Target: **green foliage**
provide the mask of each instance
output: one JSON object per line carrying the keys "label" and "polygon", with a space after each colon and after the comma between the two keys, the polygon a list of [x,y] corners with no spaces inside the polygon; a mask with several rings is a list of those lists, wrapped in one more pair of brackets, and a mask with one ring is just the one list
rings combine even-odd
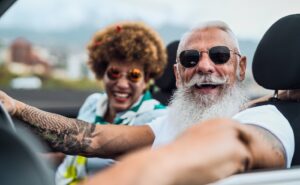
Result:
{"label": "green foliage", "polygon": [[17,75],[13,74],[10,72],[9,71],[5,66],[6,65],[1,64],[3,65],[0,65],[0,85],[3,87],[8,87],[10,86],[10,82],[12,79],[17,77]]}
{"label": "green foliage", "polygon": [[48,89],[67,89],[86,90],[103,90],[103,86],[101,83],[85,78],[78,80],[63,80],[52,78],[48,78],[43,80],[43,87],[41,88]]}

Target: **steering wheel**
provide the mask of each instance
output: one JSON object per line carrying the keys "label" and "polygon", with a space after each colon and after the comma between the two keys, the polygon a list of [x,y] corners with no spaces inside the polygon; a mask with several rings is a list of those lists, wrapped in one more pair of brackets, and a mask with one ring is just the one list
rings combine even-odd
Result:
{"label": "steering wheel", "polygon": [[15,132],[16,131],[15,126],[10,116],[6,110],[1,102],[0,103],[0,127],[2,127],[10,129],[10,130]]}

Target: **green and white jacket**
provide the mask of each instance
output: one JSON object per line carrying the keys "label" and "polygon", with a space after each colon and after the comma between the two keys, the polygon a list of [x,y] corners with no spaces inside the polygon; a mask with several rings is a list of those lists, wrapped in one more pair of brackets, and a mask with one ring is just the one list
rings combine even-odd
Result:
{"label": "green and white jacket", "polygon": [[[82,156],[71,156],[67,155],[62,164],[57,169],[55,177],[56,185],[72,185],[76,184],[87,176],[92,174],[114,163],[115,161],[111,159],[93,158],[86,158]],[[126,111],[118,113],[115,118],[113,124],[126,125],[142,125],[150,122],[156,118],[161,116],[166,113],[166,107],[156,100],[152,99],[150,92],[147,91],[146,93],[142,95],[136,103],[134,103],[130,109]],[[89,96],[81,107],[79,112],[78,119],[88,122],[96,124],[109,124],[104,121],[103,117],[107,109],[108,99],[106,93],[96,93]]]}

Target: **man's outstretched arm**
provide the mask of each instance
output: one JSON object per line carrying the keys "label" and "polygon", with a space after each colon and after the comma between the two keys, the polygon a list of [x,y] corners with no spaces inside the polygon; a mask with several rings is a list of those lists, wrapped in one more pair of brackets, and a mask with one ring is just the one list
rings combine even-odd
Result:
{"label": "man's outstretched arm", "polygon": [[80,120],[68,118],[63,116],[43,111],[13,99],[2,92],[0,92],[0,99],[11,115],[25,122],[27,127],[28,127],[44,139],[55,151],[59,151],[68,154],[104,157],[115,157],[129,151],[152,143],[154,139],[154,136],[149,126],[138,126],[134,127],[110,125],[97,125],[88,123]]}
{"label": "man's outstretched arm", "polygon": [[[276,138],[269,133],[254,126],[247,125],[243,125],[232,120],[222,119],[210,120],[194,126],[189,129],[174,142],[164,147],[154,150],[144,149],[127,156],[116,165],[103,172],[96,175],[85,181],[83,185],[95,185],[101,183],[109,185],[150,185],[154,184],[159,185],[183,185],[187,184],[191,185],[196,184],[198,185],[210,183],[224,178],[234,174],[257,168],[276,168],[284,166],[284,159],[281,148]],[[112,179],[116,174],[118,178]],[[130,170],[127,169],[130,165]]]}
{"label": "man's outstretched arm", "polygon": [[[194,126],[187,130],[180,137],[170,144],[156,150],[144,149],[126,156],[117,164],[107,170],[88,179],[82,184],[87,185],[95,185],[101,183],[109,185],[150,185],[154,184],[159,185],[181,185],[206,184],[226,177],[233,174],[245,171],[252,168],[253,162],[253,157],[248,145],[249,139],[248,135],[242,131],[238,124],[231,120],[220,119],[222,120],[210,120]],[[118,178],[110,178],[116,176],[117,174]]]}

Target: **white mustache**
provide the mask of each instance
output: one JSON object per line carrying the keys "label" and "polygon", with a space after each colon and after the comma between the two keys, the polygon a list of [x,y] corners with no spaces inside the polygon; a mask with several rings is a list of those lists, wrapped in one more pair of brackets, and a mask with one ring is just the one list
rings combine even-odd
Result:
{"label": "white mustache", "polygon": [[191,87],[195,85],[223,85],[228,84],[228,78],[227,76],[223,76],[219,77],[211,75],[203,75],[197,74],[192,77],[192,78],[189,82],[184,85],[187,87]]}

